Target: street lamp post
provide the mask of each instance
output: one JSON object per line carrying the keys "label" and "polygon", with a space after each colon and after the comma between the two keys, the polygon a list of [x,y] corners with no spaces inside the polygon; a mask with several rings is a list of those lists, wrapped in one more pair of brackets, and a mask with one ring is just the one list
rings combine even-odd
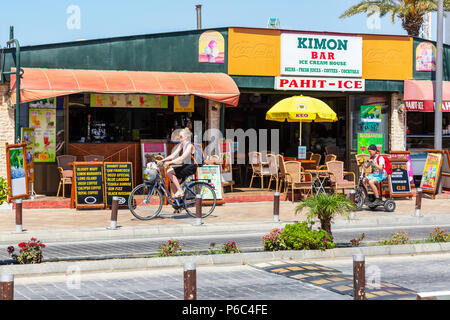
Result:
{"label": "street lamp post", "polygon": [[437,0],[437,39],[436,62],[436,66],[435,107],[435,118],[434,145],[434,149],[441,150],[442,148],[442,92],[443,70],[443,0]]}

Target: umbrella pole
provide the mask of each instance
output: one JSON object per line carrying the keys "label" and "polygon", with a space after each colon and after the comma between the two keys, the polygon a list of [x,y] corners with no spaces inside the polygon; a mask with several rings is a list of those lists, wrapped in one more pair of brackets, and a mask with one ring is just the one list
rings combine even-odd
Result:
{"label": "umbrella pole", "polygon": [[302,140],[302,123],[300,120],[299,124],[300,122],[299,129],[299,146],[303,145],[301,144]]}

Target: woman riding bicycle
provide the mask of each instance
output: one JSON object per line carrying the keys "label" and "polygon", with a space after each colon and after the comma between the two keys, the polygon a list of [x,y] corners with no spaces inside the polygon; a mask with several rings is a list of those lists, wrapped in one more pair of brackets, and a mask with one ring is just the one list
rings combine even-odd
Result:
{"label": "woman riding bicycle", "polygon": [[[194,159],[195,150],[194,146],[191,142],[191,138],[192,134],[187,127],[180,132],[179,136],[180,142],[175,148],[171,155],[157,162],[159,164],[164,162],[164,166],[169,166],[175,164],[181,164],[183,165],[174,168],[170,167],[167,171],[169,178],[176,190],[174,197],[175,198],[183,197],[184,193],[181,187],[180,183],[188,177],[192,175],[196,172],[198,166]],[[174,191],[172,186],[172,192]]]}

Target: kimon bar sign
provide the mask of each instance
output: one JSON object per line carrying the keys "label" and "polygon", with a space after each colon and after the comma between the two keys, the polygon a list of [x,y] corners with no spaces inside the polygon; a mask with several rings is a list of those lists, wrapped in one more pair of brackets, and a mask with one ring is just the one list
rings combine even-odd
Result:
{"label": "kimon bar sign", "polygon": [[302,77],[275,77],[275,83],[274,88],[277,90],[300,90],[323,91],[365,91],[365,79],[341,78],[324,78]]}
{"label": "kimon bar sign", "polygon": [[362,77],[362,37],[335,36],[308,34],[281,33],[281,75],[298,75],[340,77]]}

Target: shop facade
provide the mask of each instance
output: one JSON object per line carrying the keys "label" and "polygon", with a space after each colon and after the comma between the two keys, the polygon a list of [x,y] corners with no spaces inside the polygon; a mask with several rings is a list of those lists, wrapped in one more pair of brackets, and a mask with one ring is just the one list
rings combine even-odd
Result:
{"label": "shop facade", "polygon": [[[374,136],[385,151],[394,150],[402,151],[410,147],[407,134],[409,117],[403,98],[405,80],[433,80],[434,71],[419,71],[416,49],[426,41],[406,36],[346,34],[323,32],[245,28],[218,28],[213,30],[201,30],[94,40],[26,47],[21,48],[21,66],[24,70],[21,86],[24,102],[19,109],[19,127],[29,127],[33,119],[31,109],[45,109],[46,104],[54,110],[49,117],[54,118],[53,139],[56,157],[57,139],[63,140],[63,153],[75,155],[80,159],[87,154],[100,154],[113,161],[132,161],[135,168],[135,181],[139,182],[142,163],[141,140],[170,141],[172,129],[186,127],[194,121],[202,121],[204,130],[210,128],[220,129],[224,134],[227,129],[279,129],[279,152],[289,156],[297,156],[299,125],[266,121],[265,114],[275,103],[286,97],[300,94],[320,98],[333,108],[340,121],[323,124],[304,124],[302,134],[303,145],[310,151],[322,153],[326,145],[338,146],[338,157],[345,162],[347,170],[356,170],[355,155],[362,151],[359,144]],[[4,77],[5,83],[1,85],[0,131],[3,142],[14,143],[16,115],[14,78]],[[45,155],[36,164],[35,190],[39,193],[55,195],[59,179],[55,160]],[[4,51],[3,59],[6,72],[15,67],[12,48]],[[445,44],[444,67],[444,80],[450,80],[450,47]],[[187,83],[179,77],[183,74],[193,81],[188,90],[176,91]],[[141,82],[126,72],[148,75]],[[208,82],[211,86],[208,92],[200,92],[198,87],[206,88]],[[153,88],[140,89],[138,85],[147,86],[151,81]],[[206,74],[217,77],[200,81]],[[182,103],[192,109],[179,110]],[[5,169],[2,164],[0,174],[6,176]],[[46,120],[46,113],[40,112],[42,119]],[[4,165],[4,150],[0,159]],[[367,113],[376,113],[375,119]]]}

